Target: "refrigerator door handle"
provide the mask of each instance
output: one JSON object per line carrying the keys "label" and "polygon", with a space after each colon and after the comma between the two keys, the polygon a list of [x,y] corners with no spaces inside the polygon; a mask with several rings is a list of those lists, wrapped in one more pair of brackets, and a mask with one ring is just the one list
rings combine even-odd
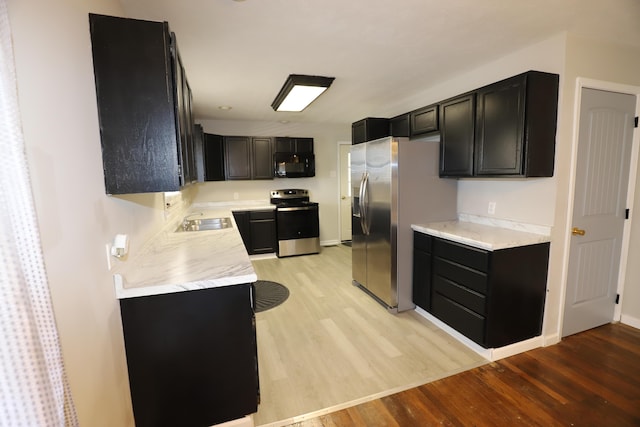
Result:
{"label": "refrigerator door handle", "polygon": [[360,198],[362,209],[361,208],[362,215],[361,219],[362,227],[364,235],[370,235],[370,230],[369,223],[370,225],[369,216],[368,183],[369,177],[369,173],[365,172],[362,180],[361,187],[362,193]]}
{"label": "refrigerator door handle", "polygon": [[359,188],[358,203],[359,211],[359,215],[358,215],[360,223],[360,226],[364,234],[365,230],[364,221],[364,215],[365,217],[363,202],[363,191],[365,176],[364,172],[363,174],[360,181]]}

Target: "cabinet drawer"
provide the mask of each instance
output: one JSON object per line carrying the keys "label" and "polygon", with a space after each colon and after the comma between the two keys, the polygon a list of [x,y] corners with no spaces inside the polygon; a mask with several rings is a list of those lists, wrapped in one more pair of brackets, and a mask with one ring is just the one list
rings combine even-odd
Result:
{"label": "cabinet drawer", "polygon": [[485,273],[474,270],[442,258],[434,258],[434,273],[468,288],[483,295],[487,295],[487,276]]}
{"label": "cabinet drawer", "polygon": [[489,255],[488,251],[476,248],[450,241],[439,239],[435,239],[433,245],[434,251],[433,249],[434,255],[441,258],[450,260],[477,270],[484,272],[488,272],[489,260]]}
{"label": "cabinet drawer", "polygon": [[485,296],[474,291],[459,284],[437,275],[434,275],[433,280],[434,292],[439,293],[479,314],[484,315],[486,314],[486,303]]}
{"label": "cabinet drawer", "polygon": [[444,322],[472,340],[477,343],[484,346],[484,340],[485,318],[440,294],[435,291],[432,301],[432,314]]}
{"label": "cabinet drawer", "polygon": [[432,253],[432,244],[433,238],[429,235],[414,231],[414,248],[428,253]]}
{"label": "cabinet drawer", "polygon": [[271,219],[275,220],[275,211],[273,210],[264,210],[262,211],[250,211],[249,214],[250,220],[267,220]]}

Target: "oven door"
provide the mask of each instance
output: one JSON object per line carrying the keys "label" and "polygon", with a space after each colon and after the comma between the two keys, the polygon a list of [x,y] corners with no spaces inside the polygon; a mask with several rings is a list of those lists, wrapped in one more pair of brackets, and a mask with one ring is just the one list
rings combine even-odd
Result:
{"label": "oven door", "polygon": [[276,207],[276,219],[278,243],[278,257],[315,253],[319,253],[319,218],[317,205],[309,205],[305,206],[298,206]]}

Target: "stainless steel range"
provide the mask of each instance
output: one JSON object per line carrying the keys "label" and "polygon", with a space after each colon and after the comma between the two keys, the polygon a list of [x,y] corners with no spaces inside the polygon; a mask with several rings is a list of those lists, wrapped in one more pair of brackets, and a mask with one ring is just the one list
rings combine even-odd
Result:
{"label": "stainless steel range", "polygon": [[282,189],[271,191],[270,203],[276,205],[276,223],[278,244],[277,249],[277,257],[320,253],[319,230],[319,204],[309,200],[308,190],[302,189]]}

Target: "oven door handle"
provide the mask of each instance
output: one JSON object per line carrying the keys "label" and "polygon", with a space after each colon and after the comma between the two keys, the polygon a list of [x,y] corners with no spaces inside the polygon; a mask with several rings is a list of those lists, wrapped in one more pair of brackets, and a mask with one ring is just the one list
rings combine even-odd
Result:
{"label": "oven door handle", "polygon": [[294,211],[313,210],[317,209],[317,207],[315,206],[306,206],[302,207],[281,207],[277,208],[277,211],[281,212]]}

